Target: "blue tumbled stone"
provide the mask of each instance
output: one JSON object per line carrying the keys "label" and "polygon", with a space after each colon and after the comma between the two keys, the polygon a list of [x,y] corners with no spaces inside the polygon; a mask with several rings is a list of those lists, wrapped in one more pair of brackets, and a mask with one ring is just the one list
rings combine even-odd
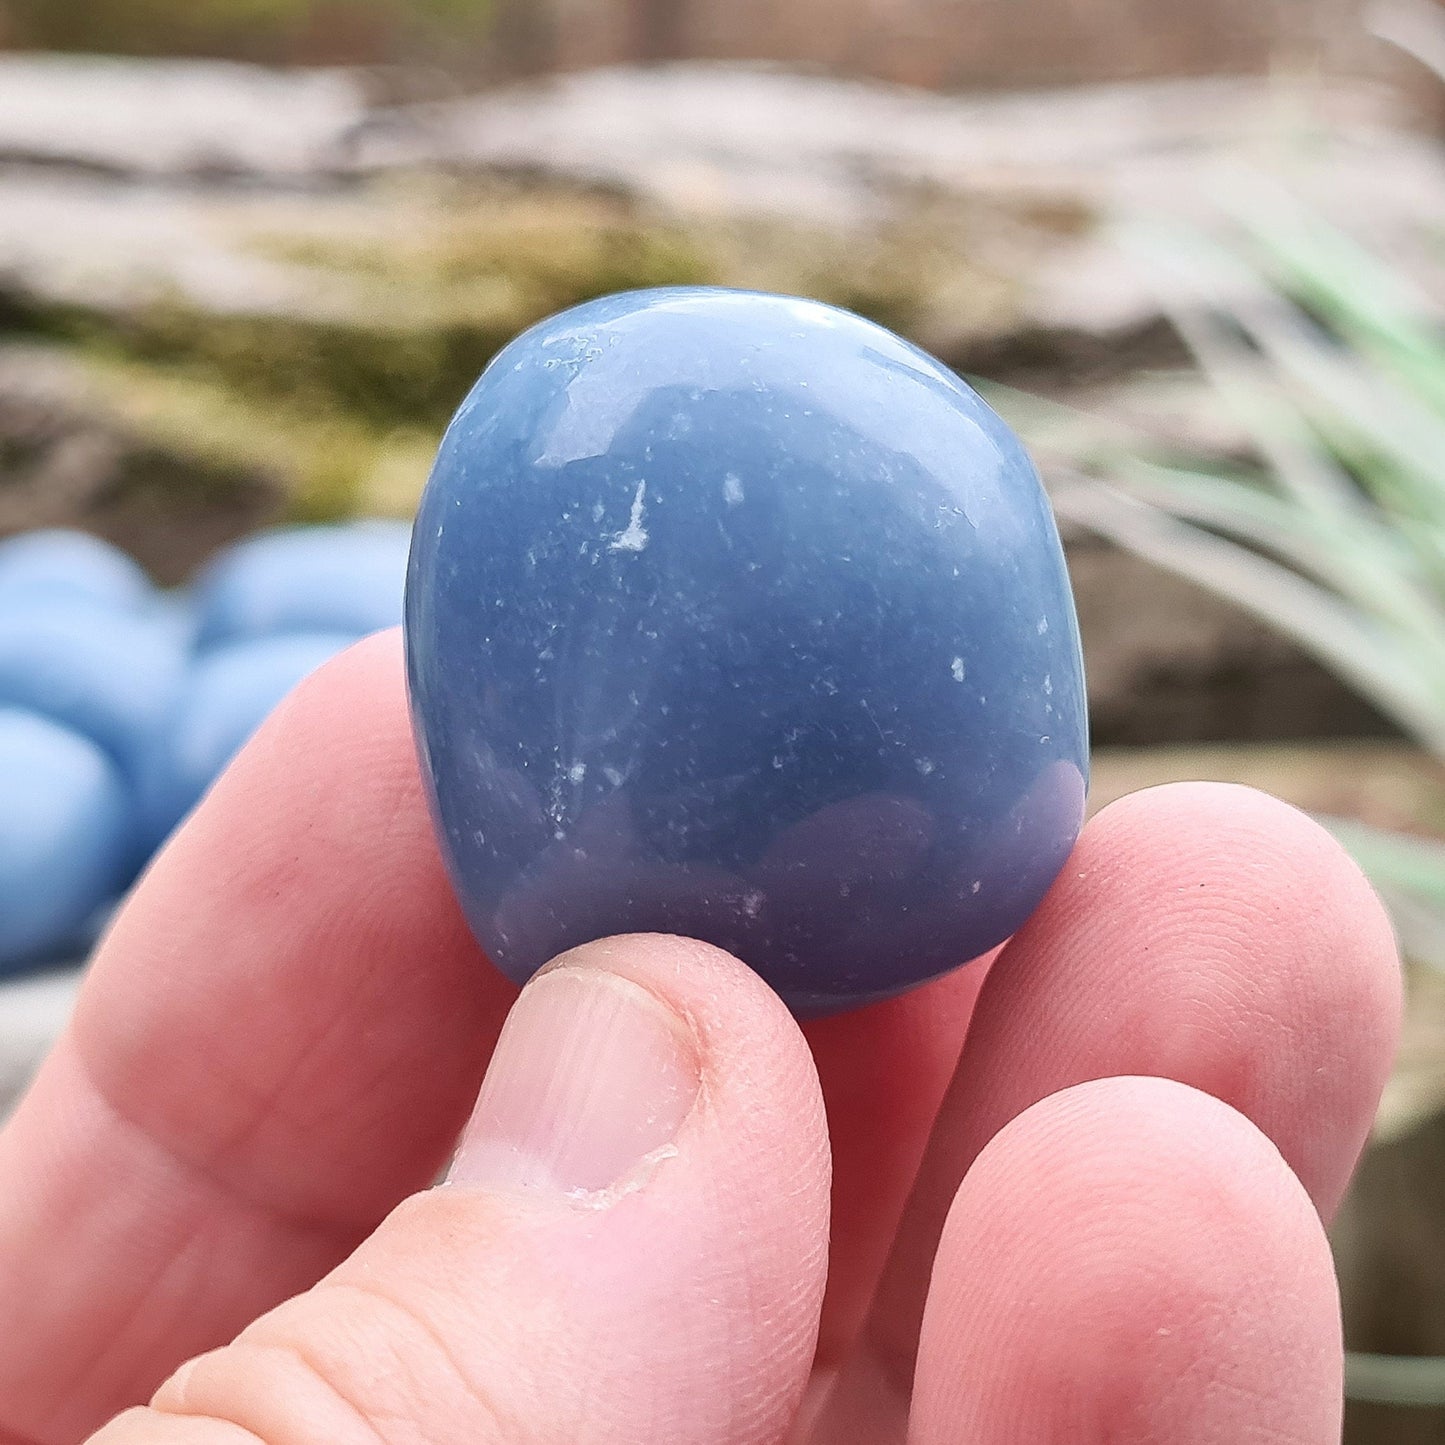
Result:
{"label": "blue tumbled stone", "polygon": [[148,846],[158,845],[198,802],[218,775],[282,700],[301,680],[353,641],[351,634],[300,633],[233,642],[202,655],[190,668],[161,727],[157,728],[138,770],[140,831]]}
{"label": "blue tumbled stone", "polygon": [[113,762],[90,740],[30,711],[0,707],[0,973],[86,944],[86,925],[119,885],[133,845],[130,800]]}
{"label": "blue tumbled stone", "polygon": [[1019,928],[1062,866],[1081,826],[1088,764],[1080,642],[1059,537],[1034,469],[1015,437],[969,387],[938,362],[876,325],[819,303],[753,293],[677,288],[609,297],[543,322],[500,352],[462,405],[444,439],[415,524],[406,609],[408,672],[419,747],[445,858],[473,930],[495,963],[519,982],[563,948],[627,930],[678,932],[720,944],[753,966],[801,1013],[831,1010],[893,995],[983,953]]}
{"label": "blue tumbled stone", "polygon": [[198,645],[206,647],[229,641],[294,633],[343,632],[354,638],[400,624],[411,527],[396,521],[376,520],[343,525],[299,527],[263,534],[229,548],[207,570],[197,585]]}
{"label": "blue tumbled stone", "polygon": [[37,592],[0,598],[0,706],[26,707],[84,735],[102,747],[128,773],[171,707],[186,667],[186,641],[155,598],[144,611],[113,610],[90,598]]}
{"label": "blue tumbled stone", "polygon": [[126,554],[95,536],[68,529],[46,529],[23,533],[0,542],[0,610],[17,599],[40,597],[83,600],[114,609],[129,610],[144,608],[152,597],[152,586],[142,569]]}

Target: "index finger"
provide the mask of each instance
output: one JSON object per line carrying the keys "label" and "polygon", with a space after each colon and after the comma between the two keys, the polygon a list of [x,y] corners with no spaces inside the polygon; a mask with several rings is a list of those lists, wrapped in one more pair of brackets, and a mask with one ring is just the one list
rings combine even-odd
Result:
{"label": "index finger", "polygon": [[157,861],[97,953],[70,1026],[0,1141],[0,1429],[46,1445],[82,1437],[116,1410],[144,1398],[181,1359],[224,1341],[259,1313],[323,1275],[399,1201],[434,1178],[471,1107],[487,1057],[515,990],[490,967],[467,933],[440,863],[423,802],[407,718],[398,633],[358,644],[301,686],[256,737]]}

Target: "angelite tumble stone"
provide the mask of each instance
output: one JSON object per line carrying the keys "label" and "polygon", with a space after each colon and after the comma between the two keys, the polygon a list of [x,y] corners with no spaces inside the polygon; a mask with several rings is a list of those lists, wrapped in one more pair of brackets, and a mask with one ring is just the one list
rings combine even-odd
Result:
{"label": "angelite tumble stone", "polygon": [[1083,818],[1087,749],[1080,643],[1061,549],[1048,503],[1020,443],[978,396],[940,363],[872,323],[812,301],[709,289],[675,289],[607,297],[541,323],[497,355],[445,435],[414,529],[406,609],[409,680],[422,759],[447,862],[475,934],[497,964],[519,982],[563,948],[628,930],[683,933],[719,944],[752,965],[801,1013],[833,1010],[892,995],[985,952],[1024,922],[1064,862]]}

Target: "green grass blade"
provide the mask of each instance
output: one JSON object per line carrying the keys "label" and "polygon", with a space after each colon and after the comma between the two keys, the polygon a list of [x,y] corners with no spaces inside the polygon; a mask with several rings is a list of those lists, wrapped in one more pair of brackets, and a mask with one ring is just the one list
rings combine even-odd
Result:
{"label": "green grass blade", "polygon": [[1429,1356],[1412,1357],[1350,1352],[1345,1358],[1345,1395],[1350,1400],[1398,1407],[1435,1408],[1445,1406],[1445,1358]]}
{"label": "green grass blade", "polygon": [[1350,819],[1320,815],[1319,821],[1330,829],[1370,879],[1391,914],[1404,956],[1415,961],[1445,972],[1445,843],[1384,829]]}
{"label": "green grass blade", "polygon": [[1251,187],[1248,205],[1235,205],[1234,214],[1259,255],[1273,284],[1304,304],[1360,352],[1408,382],[1435,411],[1445,410],[1445,356],[1433,307],[1428,298],[1396,270],[1381,261],[1348,234],[1300,206],[1279,188]]}
{"label": "green grass blade", "polygon": [[1055,491],[1055,506],[1059,514],[1105,536],[1139,556],[1217,592],[1289,636],[1379,706],[1437,756],[1445,757],[1445,698],[1424,674],[1412,649],[1395,633],[1330,592],[1272,561],[1170,515],[1136,497],[1097,482],[1080,479]]}
{"label": "green grass blade", "polygon": [[1245,427],[1280,486],[1310,511],[1352,514],[1362,510],[1359,491],[1345,471],[1337,465],[1299,410],[1281,397],[1277,383],[1264,361],[1225,326],[1215,310],[1166,304],[1166,313],[1225,404]]}
{"label": "green grass blade", "polygon": [[[1278,482],[1304,499],[1312,494],[1322,504],[1332,489],[1317,458],[1309,460],[1299,422],[1330,450],[1341,453],[1379,506],[1413,517],[1445,522],[1445,412],[1406,388],[1367,356],[1342,346],[1306,318],[1255,265],[1217,242],[1198,234],[1138,225],[1124,230],[1125,243],[1157,269],[1178,324],[1190,329],[1202,363],[1225,394],[1239,402],[1244,388],[1227,375],[1230,365],[1247,371],[1250,386],[1285,397],[1298,411],[1298,422],[1281,421],[1245,396],[1242,404],[1261,452],[1276,470]],[[1249,340],[1249,349],[1221,341],[1228,333],[1221,326],[1183,317],[1187,310],[1214,315]]]}
{"label": "green grass blade", "polygon": [[1390,384],[1389,379],[1354,355],[1324,341],[1282,307],[1265,305],[1234,311],[1240,325],[1252,337],[1308,418],[1334,446],[1354,460],[1356,473],[1382,507],[1417,517],[1445,523],[1445,414],[1434,413],[1415,397]]}
{"label": "green grass blade", "polygon": [[1387,887],[1400,890],[1441,909],[1445,919],[1445,843],[1378,827],[1349,819],[1325,816],[1320,820],[1339,840],[1372,878]]}
{"label": "green grass blade", "polygon": [[1411,639],[1419,667],[1433,678],[1445,697],[1445,605],[1423,580],[1410,544],[1371,515],[1345,519],[1335,514],[1321,515],[1261,487],[1215,475],[1141,462],[1124,462],[1112,474],[1128,484],[1130,491],[1175,516],[1281,558]]}

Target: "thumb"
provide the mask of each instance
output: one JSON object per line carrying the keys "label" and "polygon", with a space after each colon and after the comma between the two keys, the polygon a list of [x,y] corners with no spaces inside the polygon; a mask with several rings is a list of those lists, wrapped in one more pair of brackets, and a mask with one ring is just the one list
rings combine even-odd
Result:
{"label": "thumb", "polygon": [[481,1445],[744,1445],[780,1439],[802,1393],[812,1358],[827,1257],[829,1165],[821,1097],[808,1048],[782,1005],[748,969],[714,948],[678,939],[640,935],[593,944],[560,957],[524,989],[504,1029],[446,1184],[406,1200],[352,1257],[312,1289],[262,1317],[228,1346],[188,1363],[159,1390],[149,1408],[126,1413],[92,1437],[92,1445],[292,1445],[463,1440]]}

